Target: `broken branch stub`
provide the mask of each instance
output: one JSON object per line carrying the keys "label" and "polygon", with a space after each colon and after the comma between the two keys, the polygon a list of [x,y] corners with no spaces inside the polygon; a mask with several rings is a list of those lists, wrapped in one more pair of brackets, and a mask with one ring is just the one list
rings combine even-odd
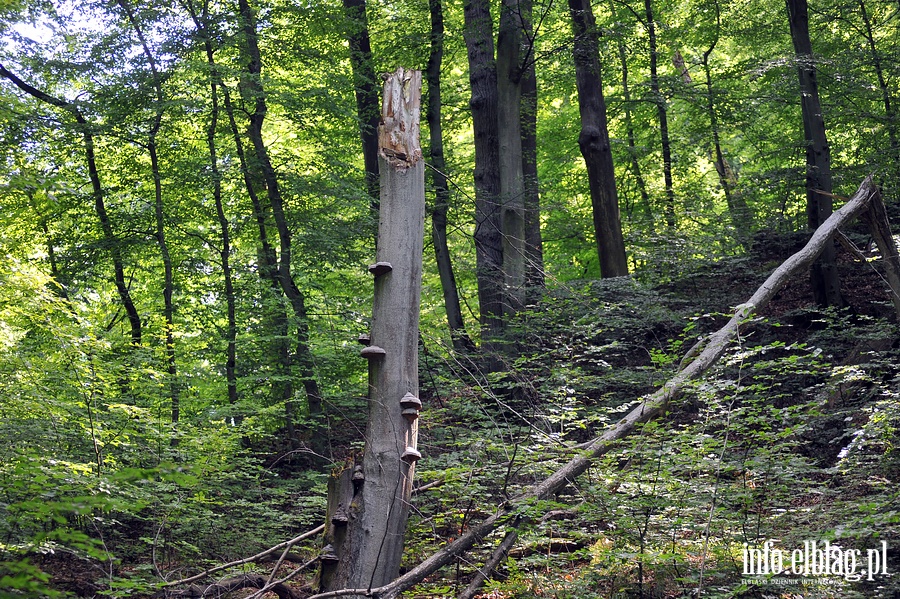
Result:
{"label": "broken branch stub", "polygon": [[395,168],[408,168],[415,165],[422,157],[419,138],[421,71],[405,69],[401,67],[391,74],[386,73],[383,94],[382,117],[378,132],[379,142],[379,155]]}

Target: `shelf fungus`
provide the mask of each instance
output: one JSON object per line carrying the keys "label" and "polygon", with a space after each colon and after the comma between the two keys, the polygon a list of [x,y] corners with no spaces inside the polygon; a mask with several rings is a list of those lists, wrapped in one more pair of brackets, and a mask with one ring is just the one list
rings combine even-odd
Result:
{"label": "shelf fungus", "polygon": [[322,552],[319,557],[321,561],[326,562],[335,562],[339,561],[339,559],[334,548],[330,543],[323,548]]}
{"label": "shelf fungus", "polygon": [[377,278],[392,271],[393,268],[390,262],[379,261],[373,264],[369,265],[368,270]]}
{"label": "shelf fungus", "polygon": [[376,359],[383,359],[387,352],[382,348],[378,346],[371,345],[366,347],[360,351],[360,355],[365,358],[369,360]]}
{"label": "shelf fungus", "polygon": [[401,456],[401,459],[405,462],[412,464],[422,458],[421,453],[414,448],[409,445]]}
{"label": "shelf fungus", "polygon": [[419,398],[418,398],[408,391],[401,399],[400,402],[401,407],[405,409],[412,408],[418,411],[422,408],[422,403]]}
{"label": "shelf fungus", "polygon": [[353,490],[355,496],[361,489],[365,480],[365,477],[363,469],[361,465],[357,465],[354,469],[351,478]]}
{"label": "shelf fungus", "polygon": [[402,415],[411,425],[418,417],[419,413],[417,409],[413,408],[404,408],[402,411]]}
{"label": "shelf fungus", "polygon": [[335,526],[345,526],[349,523],[349,518],[347,513],[343,506],[339,506],[332,516],[331,521]]}
{"label": "shelf fungus", "polygon": [[370,335],[366,333],[361,333],[363,334],[360,334],[357,340],[359,344],[360,344],[364,346],[369,346],[371,342]]}

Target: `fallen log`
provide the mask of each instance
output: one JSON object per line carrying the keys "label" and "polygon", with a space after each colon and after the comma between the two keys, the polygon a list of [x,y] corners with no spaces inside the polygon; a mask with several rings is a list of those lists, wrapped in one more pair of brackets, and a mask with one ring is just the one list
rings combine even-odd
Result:
{"label": "fallen log", "polygon": [[494,514],[472,527],[463,535],[446,545],[405,574],[386,585],[369,589],[347,589],[317,594],[307,599],[325,599],[350,595],[358,595],[380,599],[395,599],[402,593],[463,554],[497,528],[512,520],[511,525],[517,521],[515,511],[527,502],[549,498],[556,492],[588,469],[594,460],[611,450],[616,442],[634,430],[637,425],[652,419],[665,411],[667,406],[681,396],[687,383],[703,374],[719,360],[745,323],[759,310],[766,305],[789,280],[807,269],[831,241],[838,229],[869,208],[873,200],[881,202],[879,193],[870,176],[865,179],[856,193],[841,209],[835,212],[816,230],[807,244],[778,267],[757,290],[748,301],[738,306],[728,323],[705,339],[696,349],[695,356],[684,364],[682,369],[659,389],[650,395],[607,431],[585,446],[585,450],[543,481],[525,492],[503,503]]}

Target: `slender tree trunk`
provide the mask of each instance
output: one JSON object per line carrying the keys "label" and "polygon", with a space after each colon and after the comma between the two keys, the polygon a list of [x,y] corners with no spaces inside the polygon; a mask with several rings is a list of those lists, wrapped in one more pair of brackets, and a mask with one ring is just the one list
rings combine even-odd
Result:
{"label": "slender tree trunk", "polygon": [[597,30],[590,2],[586,0],[568,0],[575,37],[573,51],[582,127],[579,137],[579,145],[587,167],[593,214],[594,230],[602,278],[628,275],[628,268],[620,221],[613,160],[608,131],[605,101],[603,95],[599,59]]}
{"label": "slender tree trunk", "polygon": [[125,280],[124,264],[120,243],[115,235],[106,209],[103,190],[96,162],[94,140],[90,125],[76,105],[67,101],[52,96],[26,83],[0,64],[0,76],[5,77],[26,93],[43,102],[63,109],[73,115],[84,142],[84,150],[96,213],[101,226],[105,242],[111,255],[114,269],[114,283],[130,324],[131,340],[133,345],[140,345],[142,338],[142,323]]}
{"label": "slender tree trunk", "polygon": [[429,0],[431,23],[431,48],[426,73],[428,94],[427,111],[427,119],[429,130],[429,150],[432,167],[431,171],[435,197],[434,208],[432,212],[432,237],[448,323],[454,347],[458,350],[470,350],[474,348],[465,328],[456,281],[450,256],[447,238],[447,217],[451,195],[446,176],[446,167],[443,144],[441,117],[442,106],[441,97],[441,70],[443,54],[444,24],[441,0]]}
{"label": "slender tree trunk", "polygon": [[[642,171],[638,159],[639,152],[636,146],[636,139],[631,108],[632,99],[629,81],[629,71],[627,57],[627,47],[620,37],[617,44],[620,63],[623,98],[623,116],[628,147],[628,152],[631,170],[636,182],[641,199],[641,205],[647,212],[649,216],[649,223],[652,230],[654,227],[653,208]],[[612,13],[615,14],[615,5],[610,1]],[[627,214],[631,214],[629,206]]]}
{"label": "slender tree trunk", "polygon": [[419,146],[419,113],[421,73],[400,68],[385,81],[379,144],[381,204],[376,263],[370,268],[375,276],[371,345],[362,352],[369,361],[369,413],[362,469],[349,469],[336,479],[345,482],[331,489],[343,492],[343,500],[332,499],[321,574],[322,590],[377,587],[391,582],[399,573],[415,465],[420,456],[417,449],[418,387],[418,328],[423,246],[424,194],[424,164]]}
{"label": "slender tree trunk", "polygon": [[[262,175],[279,238],[279,255],[277,263],[277,278],[283,292],[293,310],[296,330],[296,342],[294,356],[306,394],[308,411],[314,418],[322,412],[321,398],[313,372],[314,362],[309,346],[308,322],[304,296],[297,286],[291,273],[291,236],[284,210],[283,199],[277,177],[268,155],[268,151],[262,136],[262,126],[267,110],[265,94],[261,79],[261,58],[257,38],[255,15],[247,0],[238,0],[247,59],[246,71],[242,79],[242,92],[248,105],[253,106],[254,110],[249,116],[248,134],[255,151],[254,166],[259,169]],[[293,422],[294,414],[293,397],[285,397],[285,403],[288,433],[293,441]],[[314,433],[313,440],[319,440],[322,436]]]}
{"label": "slender tree trunk", "polygon": [[162,195],[162,186],[158,152],[157,139],[164,111],[164,99],[161,79],[153,54],[129,4],[124,0],[117,0],[119,5],[126,14],[137,36],[150,69],[155,96],[155,113],[148,136],[147,146],[151,164],[151,171],[154,187],[154,207],[156,226],[156,238],[164,268],[164,283],[163,287],[165,330],[165,348],[167,371],[169,383],[172,423],[178,423],[180,414],[180,402],[177,375],[176,352],[174,338],[174,276],[172,262],[166,239],[164,206]]}
{"label": "slender tree trunk", "polygon": [[250,199],[254,217],[257,223],[259,243],[257,260],[259,277],[269,285],[267,290],[271,297],[264,298],[264,319],[273,330],[272,352],[276,358],[275,362],[278,369],[278,375],[273,377],[272,390],[273,402],[288,401],[293,397],[293,382],[291,376],[291,352],[288,340],[288,319],[284,309],[281,305],[281,288],[277,275],[277,260],[274,249],[269,240],[269,231],[267,211],[260,200],[258,190],[262,190],[264,184],[258,174],[251,170],[235,115],[235,111],[228,87],[220,82],[225,110],[228,117],[247,192]]}
{"label": "slender tree trunk", "polygon": [[522,95],[522,56],[523,30],[519,0],[502,0],[498,34],[496,63],[500,184],[500,201],[504,282],[504,312],[507,317],[513,317],[525,305],[525,187],[523,170],[522,125],[521,113]]}
{"label": "slender tree trunk", "polygon": [[[498,351],[498,342],[504,330],[503,253],[500,202],[501,198],[498,113],[497,73],[494,55],[492,25],[489,0],[465,0],[464,4],[465,36],[467,48],[471,94],[470,104],[473,120],[475,155],[474,183],[475,187],[475,225],[476,271],[481,316],[483,348],[489,355]],[[499,369],[499,363],[489,359],[488,370]]]}
{"label": "slender tree trunk", "polygon": [[535,69],[535,44],[532,20],[532,0],[517,0],[522,18],[525,50],[521,59],[522,66],[521,92],[522,168],[524,184],[525,269],[526,303],[534,304],[540,299],[544,285],[543,251],[541,227],[540,191],[537,162],[537,83]]}
{"label": "slender tree trunk", "polygon": [[669,230],[673,231],[676,225],[675,202],[672,172],[671,143],[669,138],[666,99],[660,90],[658,70],[658,52],[652,0],[644,0],[646,19],[646,25],[649,39],[650,59],[650,85],[652,100],[657,109],[660,128],[666,201],[665,210],[666,223]]}
{"label": "slender tree trunk", "polygon": [[866,8],[865,0],[859,0],[859,6],[865,29],[865,35],[871,58],[881,92],[888,132],[891,154],[895,166],[894,170],[900,166],[900,141],[898,141],[897,124],[897,116],[891,91],[886,79],[881,54],[877,49],[871,21]]}
{"label": "slender tree trunk", "polygon": [[221,83],[217,66],[214,57],[214,50],[208,28],[209,19],[208,10],[208,3],[204,2],[202,19],[197,15],[193,2],[189,0],[188,5],[194,24],[203,41],[210,73],[209,77],[211,106],[210,120],[207,129],[207,139],[213,187],[213,195],[220,231],[221,245],[219,249],[226,302],[227,321],[226,334],[226,359],[225,370],[228,401],[231,406],[236,406],[238,399],[236,365],[236,338],[237,334],[236,313],[236,299],[230,260],[231,251],[230,228],[225,212],[222,195],[222,187],[217,155],[216,135],[220,113],[218,90]]}
{"label": "slender tree trunk", "polygon": [[735,191],[733,185],[733,174],[726,161],[721,146],[718,118],[715,103],[709,59],[718,42],[721,27],[719,2],[714,2],[716,14],[716,22],[715,37],[707,50],[703,54],[702,61],[705,77],[706,87],[707,111],[709,116],[715,155],[715,166],[736,235],[737,240],[746,247],[749,241],[749,235],[752,229],[752,214],[743,195]]}
{"label": "slender tree trunk", "polygon": [[[819,227],[832,213],[832,180],[830,166],[830,152],[818,90],[815,62],[813,56],[809,32],[807,0],[786,0],[791,35],[797,59],[806,152],[806,183],[808,227],[813,230]],[[840,281],[836,265],[836,254],[833,242],[829,243],[820,257],[811,267],[811,283],[815,301],[822,306],[842,307],[844,303],[840,290]]]}
{"label": "slender tree trunk", "polygon": [[377,129],[379,121],[378,92],[370,41],[366,7],[366,0],[342,0],[349,27],[347,37],[349,46],[361,140],[362,144],[367,191],[371,199],[371,208],[376,221],[378,216],[379,190],[379,174]]}

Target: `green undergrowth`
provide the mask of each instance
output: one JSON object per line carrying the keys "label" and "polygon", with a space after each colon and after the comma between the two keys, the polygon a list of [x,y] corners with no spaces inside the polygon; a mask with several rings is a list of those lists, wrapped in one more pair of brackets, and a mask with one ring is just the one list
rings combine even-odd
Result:
{"label": "green undergrowth", "polygon": [[[900,530],[898,427],[900,423],[900,336],[886,304],[871,306],[865,297],[851,297],[855,311],[821,311],[799,300],[797,288],[785,290],[769,309],[747,322],[722,359],[657,420],[645,423],[547,501],[516,502],[520,537],[480,592],[484,598],[556,598],[560,599],[702,597],[894,597],[900,590],[894,576],[744,576],[747,551],[768,547],[789,553],[811,542],[837,547],[845,557],[858,549],[861,570],[869,551],[887,545],[887,573],[900,569],[894,546]],[[15,355],[7,348],[6,394],[17,399],[5,406],[0,431],[8,442],[0,450],[0,597],[151,596],[163,577],[172,580],[249,555],[317,526],[323,516],[328,465],[315,464],[304,445],[288,446],[262,424],[273,417],[264,410],[239,422],[216,413],[171,428],[160,405],[140,400],[140,386],[123,379],[128,368],[110,358],[117,350],[92,340],[87,330],[50,319],[23,338]],[[630,278],[573,282],[548,290],[544,299],[509,325],[510,357],[503,373],[483,372],[479,358],[431,347],[420,361],[420,394],[425,405],[419,424],[420,460],[410,520],[404,568],[408,568],[553,473],[689,361],[692,347],[728,321],[733,305],[748,297],[765,276],[744,257],[653,287]],[[502,527],[464,558],[436,573],[416,589],[415,597],[456,597],[509,530]],[[329,396],[331,454],[338,460],[358,448],[363,422],[359,395]],[[21,353],[22,344],[39,345],[55,325],[68,357]],[[318,550],[312,540],[294,548],[294,559],[311,560]],[[267,571],[263,564],[247,564],[219,575]],[[112,401],[130,383],[133,402]],[[159,374],[147,371],[139,375],[152,384]]]}
{"label": "green undergrowth", "polygon": [[[900,565],[895,546],[900,530],[896,428],[900,421],[900,336],[889,311],[868,306],[863,310],[827,311],[789,304],[794,291],[784,291],[784,300],[746,324],[723,358],[659,419],[641,426],[551,501],[524,505],[515,514],[525,517],[517,543],[482,591],[483,598],[767,597],[894,597],[900,590],[895,574]],[[746,258],[653,289],[629,279],[575,283],[556,290],[512,327],[520,356],[502,376],[476,375],[468,386],[438,372],[440,402],[423,413],[421,439],[427,450],[417,472],[423,480],[445,480],[439,494],[417,497],[407,559],[410,565],[448,539],[465,533],[468,526],[560,467],[578,451],[578,445],[595,437],[678,371],[691,347],[730,318],[732,306],[749,296],[768,273],[754,272]],[[827,541],[834,557],[845,559],[843,572],[745,575],[748,552],[768,547],[787,554],[807,546],[821,549]],[[502,528],[479,550],[441,573],[420,596],[452,597],[458,594],[503,538]],[[854,576],[867,568],[866,558],[885,547],[888,562],[878,575]],[[858,556],[853,573],[845,560]]]}

